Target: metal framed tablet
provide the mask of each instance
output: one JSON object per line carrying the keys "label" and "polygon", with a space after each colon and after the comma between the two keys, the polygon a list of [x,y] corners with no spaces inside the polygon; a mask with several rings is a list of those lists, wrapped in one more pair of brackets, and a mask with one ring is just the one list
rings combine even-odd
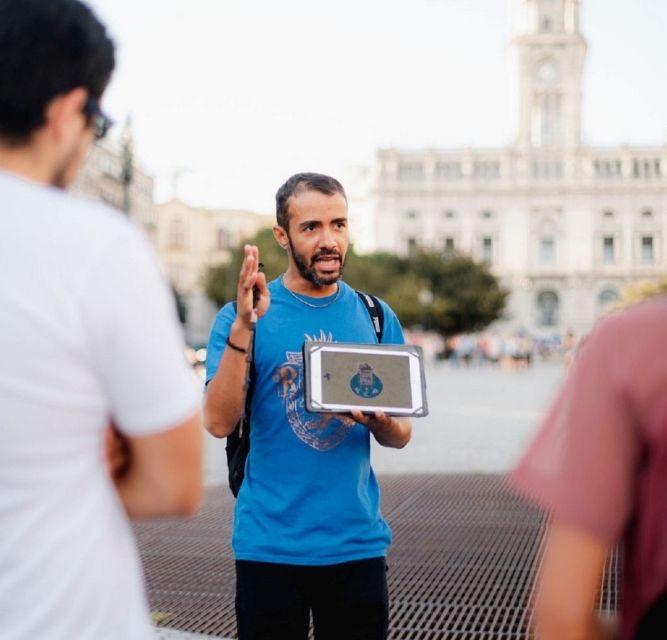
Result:
{"label": "metal framed tablet", "polygon": [[334,412],[338,413],[358,409],[365,413],[381,410],[389,415],[424,416],[428,414],[422,348],[411,345],[374,345],[309,341],[304,344],[305,404],[308,411],[320,413]]}

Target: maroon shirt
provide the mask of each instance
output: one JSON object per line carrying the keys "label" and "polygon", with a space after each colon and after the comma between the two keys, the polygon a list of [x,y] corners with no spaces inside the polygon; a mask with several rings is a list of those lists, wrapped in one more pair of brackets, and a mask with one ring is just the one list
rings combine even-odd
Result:
{"label": "maroon shirt", "polygon": [[623,540],[625,546],[621,619],[622,638],[631,638],[640,617],[667,585],[667,297],[640,305],[602,321],[584,342],[561,390],[534,440],[509,480],[512,485],[552,512],[555,517],[599,538],[610,545]]}

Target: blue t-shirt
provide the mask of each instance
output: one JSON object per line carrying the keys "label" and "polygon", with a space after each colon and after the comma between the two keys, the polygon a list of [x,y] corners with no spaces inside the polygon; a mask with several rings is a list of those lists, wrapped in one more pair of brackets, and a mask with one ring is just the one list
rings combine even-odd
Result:
{"label": "blue t-shirt", "polygon": [[[375,343],[376,337],[369,313],[353,289],[341,281],[339,297],[313,298],[291,294],[278,278],[269,284],[271,299],[269,311],[258,321],[255,346],[255,383],[251,406],[250,451],[235,509],[232,542],[236,559],[303,565],[326,565],[385,555],[392,534],[380,511],[379,487],[370,463],[370,431],[346,415],[308,413],[304,408],[302,349],[305,340]],[[207,357],[207,382],[215,375],[236,312],[230,302],[219,311],[212,328]],[[383,343],[400,344],[404,342],[402,330],[394,312],[381,300],[384,312]],[[313,308],[296,298],[322,307]]]}

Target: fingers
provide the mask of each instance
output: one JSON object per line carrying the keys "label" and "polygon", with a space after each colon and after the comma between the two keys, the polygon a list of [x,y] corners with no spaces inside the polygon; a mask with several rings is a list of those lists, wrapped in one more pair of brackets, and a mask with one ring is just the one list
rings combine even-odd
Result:
{"label": "fingers", "polygon": [[360,410],[356,409],[351,409],[350,413],[355,421],[362,424],[366,424],[368,423],[368,419],[362,414]]}
{"label": "fingers", "polygon": [[384,411],[375,411],[373,415],[368,416],[363,414],[359,409],[352,409],[350,413],[355,421],[366,426],[380,427],[384,427],[389,425],[391,421],[391,417],[386,415]]}
{"label": "fingers", "polygon": [[255,285],[259,293],[259,297],[257,301],[256,310],[258,317],[260,317],[266,313],[270,304],[270,295],[265,274],[259,271],[255,283]]}
{"label": "fingers", "polygon": [[116,479],[123,475],[129,464],[129,449],[125,438],[110,424],[105,431],[104,441],[105,455],[105,461],[109,475],[112,479]]}
{"label": "fingers", "polygon": [[246,292],[251,291],[257,279],[259,264],[259,255],[258,248],[253,245],[245,245],[244,250],[244,257],[239,276],[239,288]]}
{"label": "fingers", "polygon": [[260,294],[267,290],[267,284],[266,275],[262,272],[258,272],[255,282],[255,286],[260,290]]}
{"label": "fingers", "polygon": [[[270,304],[270,295],[265,274],[259,271],[259,251],[256,245],[244,245],[244,257],[239,274],[237,293],[237,317],[246,328],[255,319],[265,314]],[[253,290],[256,286],[259,295],[254,306]],[[255,306],[256,316],[252,313]]]}
{"label": "fingers", "polygon": [[249,313],[252,307],[252,290],[257,279],[259,260],[257,247],[250,245],[245,245],[244,250],[244,257],[239,274],[237,293],[237,303],[240,310]]}

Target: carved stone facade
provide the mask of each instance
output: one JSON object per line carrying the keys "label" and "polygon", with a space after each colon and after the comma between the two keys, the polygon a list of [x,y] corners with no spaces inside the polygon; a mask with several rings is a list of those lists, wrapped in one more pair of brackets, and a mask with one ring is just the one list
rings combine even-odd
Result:
{"label": "carved stone facade", "polygon": [[248,211],[227,209],[214,209],[191,206],[177,199],[173,199],[168,202],[156,205],[157,220],[156,247],[169,281],[185,303],[187,316],[185,328],[187,342],[193,345],[203,344],[207,342],[212,320],[217,310],[204,293],[204,279],[207,269],[211,266],[226,262],[230,259],[232,250],[244,240],[253,236],[261,229],[274,225],[274,218]]}
{"label": "carved stone facade", "polygon": [[442,251],[458,250],[488,262],[510,292],[507,327],[544,335],[573,330],[580,334],[589,329],[606,305],[628,282],[665,276],[667,265],[667,146],[648,148],[591,148],[581,141],[581,84],[587,46],[579,30],[579,0],[520,0],[521,29],[514,42],[518,54],[520,105],[519,129],[515,144],[505,149],[423,150],[382,149],[378,151],[374,178],[374,210],[378,249],[404,254],[422,247]]}
{"label": "carved stone facade", "polygon": [[121,144],[106,139],[92,146],[71,191],[90,198],[100,200],[120,211],[127,213],[130,217],[143,227],[149,238],[154,242],[156,230],[156,218],[154,200],[154,180],[132,161],[131,180],[127,181],[127,156]]}

